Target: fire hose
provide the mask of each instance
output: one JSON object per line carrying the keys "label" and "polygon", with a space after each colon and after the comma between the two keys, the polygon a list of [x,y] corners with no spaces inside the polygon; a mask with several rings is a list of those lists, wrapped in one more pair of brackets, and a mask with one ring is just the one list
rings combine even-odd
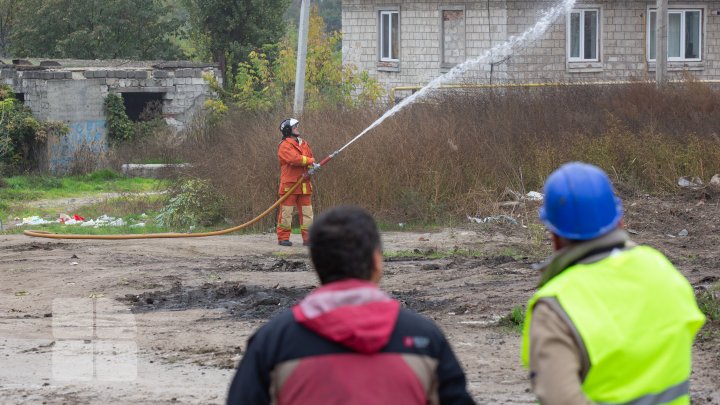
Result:
{"label": "fire hose", "polygon": [[198,233],[163,233],[141,234],[103,235],[60,234],[39,230],[26,230],[22,233],[28,236],[35,237],[57,239],[88,239],[111,240],[140,239],[175,238],[205,237],[223,235],[238,231],[254,224],[274,210],[293,193],[302,182],[308,180],[317,170],[328,162],[357,138],[356,138],[344,147],[328,156],[319,162],[319,166],[312,169],[307,172],[286,192],[272,205],[259,215],[247,222],[230,228],[214,231]]}

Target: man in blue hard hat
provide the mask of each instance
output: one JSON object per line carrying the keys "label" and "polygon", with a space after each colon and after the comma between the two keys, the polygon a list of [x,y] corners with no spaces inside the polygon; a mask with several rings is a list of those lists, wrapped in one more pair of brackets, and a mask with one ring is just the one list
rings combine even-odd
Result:
{"label": "man in blue hard hat", "polygon": [[691,285],[662,254],[653,248],[632,244],[622,226],[623,209],[607,175],[596,166],[575,162],[563,165],[547,178],[540,218],[550,232],[555,253],[542,265],[539,289],[529,301],[523,333],[522,362],[529,369],[532,389],[542,404],[582,404],[599,403],[622,404],[688,404],[692,346],[696,333],[704,322],[704,317],[698,308]]}

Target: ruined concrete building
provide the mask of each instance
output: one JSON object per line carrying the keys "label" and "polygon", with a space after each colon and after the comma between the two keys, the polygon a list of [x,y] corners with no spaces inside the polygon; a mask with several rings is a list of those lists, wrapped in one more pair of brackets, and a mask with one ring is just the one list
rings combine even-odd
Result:
{"label": "ruined concrete building", "polygon": [[137,120],[149,102],[158,101],[162,106],[162,114],[167,124],[178,131],[182,131],[212,94],[204,75],[211,75],[220,81],[221,75],[216,65],[186,62],[91,61],[65,60],[41,61],[13,60],[12,64],[0,64],[0,78],[4,84],[10,85],[18,98],[41,120],[66,122],[70,129],[69,133],[60,139],[51,140],[48,146],[48,170],[59,173],[65,170],[76,148],[82,144],[102,148],[106,145],[106,119],[103,102],[109,93],[122,95],[128,116],[132,120]]}

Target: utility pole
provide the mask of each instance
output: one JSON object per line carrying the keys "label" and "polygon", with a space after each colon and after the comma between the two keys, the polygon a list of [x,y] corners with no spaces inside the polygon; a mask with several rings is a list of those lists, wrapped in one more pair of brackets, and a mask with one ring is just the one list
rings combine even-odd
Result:
{"label": "utility pole", "polygon": [[310,0],[301,0],[301,5],[298,40],[297,64],[296,69],[295,91],[294,106],[293,110],[295,116],[299,117],[303,114],[304,96],[305,75],[306,67],[307,42],[309,23]]}
{"label": "utility pole", "polygon": [[655,46],[656,60],[656,86],[660,87],[665,85],[667,82],[667,55],[668,33],[668,0],[657,0],[656,21],[656,30],[655,34],[656,40]]}

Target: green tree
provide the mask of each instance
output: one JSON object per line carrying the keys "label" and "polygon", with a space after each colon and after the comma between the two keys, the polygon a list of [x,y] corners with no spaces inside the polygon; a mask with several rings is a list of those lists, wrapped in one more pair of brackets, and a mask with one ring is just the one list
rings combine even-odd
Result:
{"label": "green tree", "polygon": [[[324,22],[316,7],[312,7],[308,35],[308,46],[306,66],[305,104],[310,110],[339,105],[350,106],[375,102],[382,96],[384,91],[377,81],[364,72],[359,73],[355,67],[342,64],[342,55],[338,45],[341,41],[341,34],[337,32],[328,35],[324,29]],[[288,108],[294,93],[296,61],[297,31],[291,31],[278,45],[267,45],[256,51],[252,51],[246,60],[237,65],[237,73],[227,92],[220,92],[226,100],[248,110],[268,110],[275,107]]]}
{"label": "green tree", "polygon": [[319,13],[325,22],[325,30],[330,33],[342,30],[341,22],[341,18],[342,0],[318,0]]}
{"label": "green tree", "polygon": [[220,65],[226,87],[236,72],[237,63],[246,59],[250,52],[266,44],[276,43],[285,33],[285,23],[282,16],[290,0],[183,0],[189,15],[190,38],[201,56],[209,57]]}
{"label": "green tree", "polygon": [[22,0],[0,0],[0,56],[4,57],[8,55],[9,37],[14,27],[16,20],[16,16]]}
{"label": "green tree", "polygon": [[174,59],[182,56],[179,47],[171,42],[172,36],[176,34],[180,22],[171,14],[171,6],[163,0],[22,0],[19,7],[16,25],[10,36],[12,53],[19,56],[94,59],[112,59],[117,58],[140,59]]}
{"label": "green tree", "polygon": [[[342,0],[316,0],[319,14],[323,19],[325,23],[325,32],[330,33],[337,31],[341,31],[341,12]],[[299,21],[299,17],[301,5],[301,0],[293,0],[291,5],[285,15],[285,19],[293,24],[297,25]]]}

